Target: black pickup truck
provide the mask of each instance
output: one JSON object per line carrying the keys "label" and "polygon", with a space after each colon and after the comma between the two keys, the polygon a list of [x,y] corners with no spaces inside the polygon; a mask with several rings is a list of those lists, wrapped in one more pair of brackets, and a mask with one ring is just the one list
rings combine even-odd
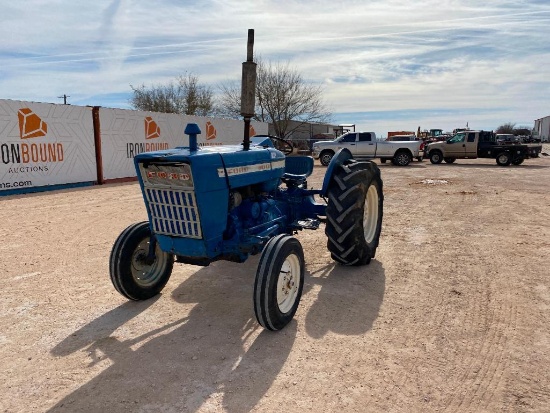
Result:
{"label": "black pickup truck", "polygon": [[466,130],[457,133],[445,141],[430,143],[425,149],[425,157],[429,158],[432,164],[438,164],[444,161],[448,163],[452,163],[457,159],[494,158],[499,166],[520,165],[526,158],[538,157],[542,149],[542,144],[519,144],[517,143],[505,144],[498,143],[495,134],[491,131],[484,131]]}

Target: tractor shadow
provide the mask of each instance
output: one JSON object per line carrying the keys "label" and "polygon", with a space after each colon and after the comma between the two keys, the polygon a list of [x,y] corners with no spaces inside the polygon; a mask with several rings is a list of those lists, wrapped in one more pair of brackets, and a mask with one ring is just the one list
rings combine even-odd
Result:
{"label": "tractor shadow", "polygon": [[[270,388],[284,365],[294,345],[298,323],[294,320],[281,331],[271,332],[263,329],[256,322],[252,303],[254,278],[259,257],[255,256],[242,264],[221,261],[200,269],[187,278],[168,295],[164,294],[144,302],[127,302],[107,312],[71,334],[53,348],[50,353],[56,357],[68,357],[76,353],[87,353],[77,357],[89,357],[89,364],[82,363],[76,371],[65,371],[67,375],[78,375],[81,369],[93,368],[99,362],[111,364],[96,376],[66,396],[48,411],[53,412],[110,412],[145,411],[194,412],[200,409],[235,412],[246,412],[252,410]],[[142,313],[153,311],[152,306],[157,300],[174,300],[169,306],[171,312],[181,310],[183,316],[174,321],[161,325],[142,335],[125,341],[117,336],[117,329]]]}
{"label": "tractor shadow", "polygon": [[[85,353],[89,360],[88,366],[82,362],[76,371],[65,371],[66,376],[78,375],[81,369],[97,368],[98,374],[58,402],[49,412],[113,412],[142,411],[193,412],[200,410],[247,412],[253,409],[273,385],[295,345],[298,324],[295,319],[281,331],[273,332],[262,329],[255,319],[252,300],[254,279],[259,256],[254,256],[242,264],[220,261],[198,270],[186,278],[168,295],[164,294],[143,302],[127,302],[107,312],[68,336],[50,351],[54,357],[68,357],[76,353]],[[313,272],[306,272],[303,296],[319,292],[309,310],[302,304],[297,311],[306,311],[305,328],[310,336],[320,338],[329,331],[347,335],[363,334],[370,329],[378,314],[384,291],[384,270],[376,260],[366,267],[347,267],[331,264]],[[155,302],[172,299],[174,303],[168,305],[171,312],[181,310],[182,315],[139,336],[124,340],[117,336],[117,330],[134,318],[153,309]],[[111,363],[101,371],[96,364]]]}
{"label": "tractor shadow", "polygon": [[317,297],[306,314],[305,323],[306,332],[313,338],[321,338],[329,332],[345,335],[362,335],[370,330],[378,316],[384,298],[385,286],[385,271],[380,262],[373,260],[368,266],[352,267],[344,266],[332,263],[310,273],[306,280],[306,287],[309,283],[309,290],[319,290]]}

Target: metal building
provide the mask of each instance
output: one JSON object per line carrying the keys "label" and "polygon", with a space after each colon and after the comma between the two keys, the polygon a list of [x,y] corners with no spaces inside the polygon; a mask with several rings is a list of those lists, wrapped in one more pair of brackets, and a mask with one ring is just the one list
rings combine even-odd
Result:
{"label": "metal building", "polygon": [[533,135],[537,135],[537,138],[541,139],[541,142],[550,142],[550,115],[542,118],[535,120],[533,131]]}

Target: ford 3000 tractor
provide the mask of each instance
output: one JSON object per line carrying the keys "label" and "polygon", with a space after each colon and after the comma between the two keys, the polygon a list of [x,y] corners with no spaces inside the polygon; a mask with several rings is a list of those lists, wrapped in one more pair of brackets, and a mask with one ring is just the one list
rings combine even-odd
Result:
{"label": "ford 3000 tractor", "polygon": [[305,267],[303,249],[295,234],[301,229],[317,229],[323,222],[327,239],[327,247],[335,261],[344,265],[367,265],[375,255],[381,231],[383,211],[383,189],[379,170],[374,162],[357,162],[347,149],[340,150],[333,158],[327,168],[321,189],[307,189],[307,179],[314,169],[314,159],[308,156],[287,156],[275,147],[270,137],[260,136],[250,138],[245,134],[244,144],[231,146],[198,147],[197,136],[201,132],[197,124],[188,124],[184,132],[189,135],[189,146],[140,154],[134,158],[135,165],[149,220],[131,225],[118,236],[110,254],[110,277],[117,291],[130,300],[144,300],[153,297],[163,289],[170,277],[174,262],[205,266],[217,260],[243,262],[251,255],[261,253],[254,284],[253,304],[257,320],[266,329],[279,330],[291,321],[298,307],[303,288]]}
{"label": "ford 3000 tractor", "polygon": [[110,275],[115,288],[124,296],[133,300],[145,300],[161,292],[170,277],[174,261],[203,266],[217,260],[243,262],[252,254],[261,253],[255,279],[253,300],[256,318],[261,325],[270,330],[279,330],[293,318],[299,303],[304,282],[304,256],[301,244],[293,235],[300,229],[317,229],[324,220],[328,249],[336,262],[346,265],[364,265],[374,258],[380,235],[383,211],[382,183],[378,167],[373,162],[356,162],[345,148],[334,157],[328,167],[321,190],[307,189],[307,177],[313,172],[314,160],[307,156],[286,156],[275,148],[270,138],[252,138],[249,151],[240,146],[197,147],[196,136],[199,131],[197,124],[189,124],[185,131],[190,134],[190,146],[137,155],[134,161],[150,221],[133,224],[122,232],[114,244],[110,258]]}

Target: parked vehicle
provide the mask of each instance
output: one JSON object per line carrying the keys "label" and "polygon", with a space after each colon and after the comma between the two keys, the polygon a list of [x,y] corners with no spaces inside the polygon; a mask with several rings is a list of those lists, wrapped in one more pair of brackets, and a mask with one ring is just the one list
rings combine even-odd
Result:
{"label": "parked vehicle", "polygon": [[[421,141],[419,152],[419,156],[415,158],[420,162],[423,160],[425,142],[417,137],[413,134],[407,134],[405,135],[392,135],[387,137],[385,141],[397,141],[401,142],[412,141]],[[387,159],[385,158],[381,158],[381,163],[385,163]]]}
{"label": "parked vehicle", "polygon": [[512,134],[496,134],[495,136],[498,144],[506,144],[521,143],[520,138]]}
{"label": "parked vehicle", "polygon": [[321,141],[313,143],[313,157],[320,160],[323,165],[327,166],[336,152],[343,148],[347,148],[355,159],[362,160],[380,158],[383,162],[390,159],[395,165],[402,166],[408,165],[412,159],[420,157],[420,149],[422,142],[418,140],[414,141],[377,141],[375,132],[349,132],[332,141]]}
{"label": "parked vehicle", "polygon": [[453,163],[457,159],[494,158],[499,166],[507,166],[511,164],[518,165],[522,163],[525,159],[538,156],[542,149],[542,145],[513,143],[507,144],[498,143],[495,134],[489,131],[481,131],[466,130],[457,133],[446,141],[430,143],[426,148],[426,155],[432,164],[438,164],[444,161],[447,163]]}
{"label": "parked vehicle", "polygon": [[412,135],[396,135],[388,136],[386,140],[387,141],[410,141],[419,140],[414,134]]}
{"label": "parked vehicle", "polygon": [[395,136],[415,136],[415,132],[409,131],[389,131],[387,134],[387,140],[391,140],[388,138]]}

